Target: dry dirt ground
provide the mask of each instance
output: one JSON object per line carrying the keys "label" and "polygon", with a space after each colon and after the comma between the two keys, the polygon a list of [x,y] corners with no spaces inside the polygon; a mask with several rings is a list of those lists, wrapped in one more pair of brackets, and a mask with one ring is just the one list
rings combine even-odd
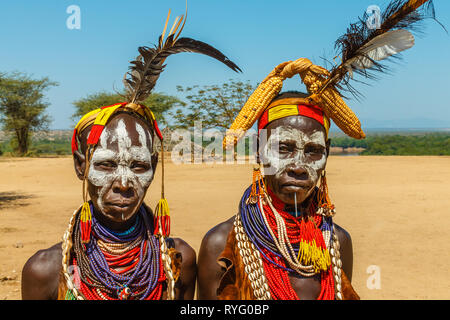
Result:
{"label": "dry dirt ground", "polygon": [[[331,156],[328,163],[328,177],[330,192],[338,211],[335,221],[349,231],[353,239],[354,259],[353,285],[363,299],[450,299],[450,243],[449,239],[450,225],[446,220],[450,212],[450,157],[347,157]],[[0,158],[0,299],[20,299],[20,284],[22,267],[28,258],[39,249],[46,248],[60,241],[72,213],[81,203],[81,182],[75,177],[71,158],[29,159],[10,159]],[[166,181],[166,193],[172,213],[172,235],[183,238],[198,252],[202,237],[213,226],[227,219],[235,213],[242,193],[251,180],[251,165],[233,165],[217,164],[183,165],[167,164]],[[159,198],[160,174],[159,170],[145,200],[153,207]]]}

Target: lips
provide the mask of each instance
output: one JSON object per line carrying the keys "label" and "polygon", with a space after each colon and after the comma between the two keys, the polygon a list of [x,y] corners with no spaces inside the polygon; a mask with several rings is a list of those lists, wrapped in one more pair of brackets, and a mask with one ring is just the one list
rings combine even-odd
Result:
{"label": "lips", "polygon": [[113,206],[121,208],[127,208],[134,205],[134,202],[106,202],[105,204],[108,206]]}
{"label": "lips", "polygon": [[281,184],[281,188],[289,192],[297,192],[301,190],[309,190],[312,186],[311,182],[307,181],[291,181]]}

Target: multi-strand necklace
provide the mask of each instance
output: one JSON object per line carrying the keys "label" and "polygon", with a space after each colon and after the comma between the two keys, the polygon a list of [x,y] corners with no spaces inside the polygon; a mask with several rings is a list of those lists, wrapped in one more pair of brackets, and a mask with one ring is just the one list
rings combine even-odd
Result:
{"label": "multi-strand necklace", "polygon": [[78,271],[75,275],[79,277],[75,283],[79,283],[78,291],[85,299],[94,300],[100,299],[107,300],[123,299],[156,300],[161,299],[166,276],[163,268],[158,238],[153,233],[153,225],[146,212],[144,207],[141,207],[134,223],[129,229],[123,232],[112,231],[101,225],[93,216],[91,239],[86,245],[81,241],[79,219],[76,219],[73,230],[73,253],[72,263]]}
{"label": "multi-strand necklace", "polygon": [[[324,217],[315,213],[315,204],[312,200],[309,209],[297,218],[284,210],[284,204],[268,189],[264,193],[260,192],[257,201],[250,201],[252,193],[252,186],[245,191],[241,200],[239,213],[235,222],[235,229],[238,240],[238,245],[246,248],[240,250],[244,263],[251,282],[256,278],[260,285],[252,284],[256,298],[269,298],[283,300],[294,300],[299,299],[288,278],[289,273],[299,274],[305,277],[320,276],[321,291],[317,299],[334,299],[335,293],[331,260],[329,250],[332,245],[333,224],[331,217]],[[261,271],[254,270],[258,264],[258,259],[254,257],[261,255],[264,274],[261,278]],[[270,294],[262,289],[265,285],[269,288]],[[246,245],[246,241],[250,242],[250,246]],[[253,252],[250,248],[254,248]]]}

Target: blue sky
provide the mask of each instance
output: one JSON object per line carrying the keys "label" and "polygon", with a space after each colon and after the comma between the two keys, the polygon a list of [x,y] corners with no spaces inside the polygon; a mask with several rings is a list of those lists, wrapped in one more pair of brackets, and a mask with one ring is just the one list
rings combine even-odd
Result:
{"label": "blue sky", "polygon": [[[70,129],[74,125],[70,117],[74,111],[72,102],[91,93],[122,88],[122,78],[128,67],[128,62],[136,56],[138,46],[155,44],[161,32],[168,10],[172,9],[172,18],[185,12],[185,0],[110,1],[102,0],[46,0],[34,1],[16,0],[0,3],[0,28],[1,32],[0,71],[22,71],[37,77],[47,76],[52,80],[59,82],[59,86],[48,91],[47,95],[50,106],[47,111],[53,118],[52,129]],[[318,64],[322,63],[321,57],[334,58],[334,42],[371,4],[383,7],[388,2],[384,0],[309,1],[301,0],[258,1],[254,0],[188,0],[188,20],[182,35],[207,42],[215,46],[241,67],[243,73],[237,74],[209,57],[187,53],[173,56],[166,60],[168,64],[154,91],[177,95],[176,86],[220,84],[230,79],[249,80],[253,83],[261,81],[275,66],[283,61],[306,57]],[[425,35],[416,38],[416,46],[403,54],[404,60],[399,64],[393,65],[394,74],[382,76],[380,81],[370,82],[371,86],[355,85],[365,97],[361,101],[351,100],[347,102],[361,120],[364,128],[380,127],[423,128],[435,127],[450,128],[450,36],[434,21],[428,20],[425,25]],[[69,5],[78,5],[81,10],[81,30],[69,30],[65,22],[69,16],[66,10]],[[438,19],[450,30],[450,0],[434,0]],[[304,89],[297,77],[285,82],[284,90]]]}

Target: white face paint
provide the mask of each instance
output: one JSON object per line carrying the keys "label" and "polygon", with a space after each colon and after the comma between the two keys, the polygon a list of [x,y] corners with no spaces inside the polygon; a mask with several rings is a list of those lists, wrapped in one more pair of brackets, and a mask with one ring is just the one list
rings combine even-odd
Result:
{"label": "white face paint", "polygon": [[[265,160],[265,174],[275,175],[276,178],[279,178],[289,166],[301,167],[305,169],[315,186],[319,178],[317,171],[325,169],[327,156],[325,151],[313,156],[307,152],[305,152],[305,148],[313,146],[318,146],[321,150],[326,150],[326,138],[324,132],[320,130],[314,131],[311,135],[294,128],[288,126],[280,126],[273,130],[262,152],[263,157]],[[295,143],[295,147],[293,152],[289,152],[289,156],[286,156],[280,149],[285,143],[290,144]]]}
{"label": "white face paint", "polygon": [[[150,147],[152,144],[151,134],[147,135],[145,130],[139,123],[135,122],[135,129],[138,134],[140,146],[132,145],[132,141],[127,130],[124,120],[120,119],[117,124],[116,128],[106,127],[101,134],[98,145],[93,154],[88,173],[88,179],[91,184],[101,188],[98,195],[97,204],[99,208],[103,211],[104,206],[103,199],[105,194],[111,187],[115,181],[120,181],[121,185],[131,187],[136,191],[140,203],[148,187],[153,179],[154,173],[151,163],[151,156],[150,149],[147,143],[147,137],[150,141]],[[149,169],[143,172],[137,173],[131,169],[136,162],[148,164]],[[111,170],[102,170],[95,167],[102,163],[113,163],[115,167]],[[117,151],[112,150],[107,148],[107,146],[117,142]]]}

